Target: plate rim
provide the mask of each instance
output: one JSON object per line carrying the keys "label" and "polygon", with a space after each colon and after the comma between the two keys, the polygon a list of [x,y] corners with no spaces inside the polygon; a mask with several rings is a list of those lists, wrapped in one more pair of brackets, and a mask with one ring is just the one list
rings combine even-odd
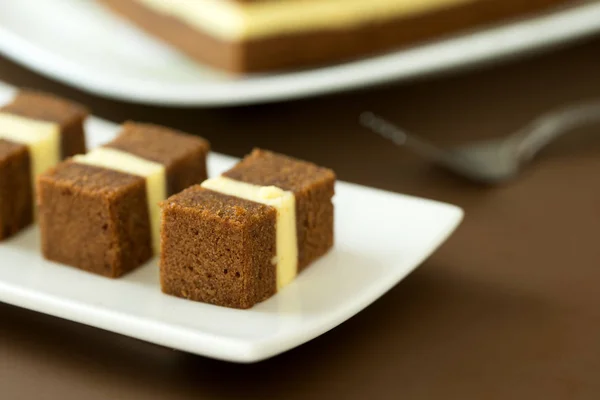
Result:
{"label": "plate rim", "polygon": [[[55,55],[39,47],[0,25],[0,53],[13,60],[41,74],[84,91],[108,98],[143,104],[170,106],[237,106],[310,97],[376,85],[478,64],[500,57],[516,56],[526,50],[543,49],[559,43],[573,41],[600,31],[600,1],[584,1],[577,4],[540,15],[453,36],[416,47],[351,62],[302,71],[254,77],[226,82],[164,85],[142,79],[122,79],[119,84],[113,83],[114,77],[94,76],[94,70]],[[444,54],[445,62],[432,62],[434,54]],[[470,47],[465,55],[455,51],[458,46]]]}

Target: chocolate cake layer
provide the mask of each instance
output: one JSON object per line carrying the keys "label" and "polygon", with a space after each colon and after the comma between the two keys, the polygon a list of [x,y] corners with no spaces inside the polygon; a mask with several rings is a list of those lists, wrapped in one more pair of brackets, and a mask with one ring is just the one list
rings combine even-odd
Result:
{"label": "chocolate cake layer", "polygon": [[30,166],[30,158],[27,146],[9,141],[4,139],[0,139],[0,240],[6,239],[32,223],[33,219],[33,199]]}
{"label": "chocolate cake layer", "polygon": [[121,150],[164,165],[166,169],[167,183],[167,196],[176,193],[194,184],[199,183],[207,178],[206,165],[206,157],[210,149],[209,142],[197,136],[193,136],[173,129],[151,124],[126,122],[117,138],[104,146]]}
{"label": "chocolate cake layer", "polygon": [[151,239],[144,178],[107,169],[66,161],[39,177],[38,182],[38,196],[40,203],[40,227],[42,234],[42,252],[46,258],[62,263],[75,266],[81,269],[109,277],[117,277],[140,265],[152,257]]}
{"label": "chocolate cake layer", "polygon": [[296,199],[296,223],[298,246],[298,270],[300,271],[325,253],[333,246],[334,238],[333,222],[334,216],[333,204],[331,200],[334,194],[334,184],[336,177],[333,171],[305,161],[263,150],[256,149],[231,169],[223,174],[227,178],[262,186],[268,186],[272,185],[284,190],[293,192]]}
{"label": "chocolate cake layer", "polygon": [[250,201],[213,192],[196,185],[172,197],[162,203],[163,215],[161,265],[161,284],[163,292],[176,296],[218,305],[237,308],[248,308],[274,294],[276,289],[276,278],[272,260],[275,255],[275,232],[276,210],[271,207]]}
{"label": "chocolate cake layer", "polygon": [[160,15],[131,0],[98,0],[120,15],[126,18],[147,32],[169,43],[196,60],[214,67],[236,72],[250,71],[246,66],[244,54],[246,50],[241,43],[225,42],[217,39],[203,32],[196,30],[177,19]]}
{"label": "chocolate cake layer", "polygon": [[127,122],[113,141],[86,154],[73,157],[38,179],[40,211],[40,223],[44,256],[49,259],[110,277],[117,277],[141,265],[160,250],[160,210],[158,205],[168,194],[206,179],[206,156],[210,146],[204,139],[156,125]]}
{"label": "chocolate cake layer", "polygon": [[467,31],[493,23],[546,10],[556,5],[571,3],[573,0],[484,0],[471,2],[380,22],[366,22],[351,28],[308,31],[269,36],[264,38],[237,41],[222,39],[188,25],[179,19],[158,13],[132,0],[100,0],[113,10],[151,34],[164,40],[196,60],[218,68],[234,72],[261,72],[293,68],[308,67],[346,61],[383,52],[460,32]]}
{"label": "chocolate cake layer", "polygon": [[33,222],[35,215],[35,177],[59,162],[62,158],[86,152],[83,123],[88,114],[87,109],[75,103],[44,93],[32,91],[20,91],[8,105],[0,106],[0,240],[12,235]]}
{"label": "chocolate cake layer", "polygon": [[59,98],[50,94],[34,91],[20,91],[12,102],[0,108],[0,112],[4,112],[32,119],[37,120],[55,123],[60,126],[61,136],[61,158],[65,158],[77,154],[85,153],[86,149],[83,123],[89,112],[87,108],[77,103]]}
{"label": "chocolate cake layer", "polygon": [[335,175],[332,171],[314,164],[267,151],[257,149],[222,176],[209,179],[162,202],[161,257],[161,283],[164,292],[193,300],[230,307],[247,308],[267,298],[293,281],[299,271],[333,247],[333,202]]}

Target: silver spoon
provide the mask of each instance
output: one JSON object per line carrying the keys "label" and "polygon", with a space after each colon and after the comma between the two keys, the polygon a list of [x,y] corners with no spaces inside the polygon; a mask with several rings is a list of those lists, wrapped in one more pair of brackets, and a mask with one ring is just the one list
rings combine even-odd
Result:
{"label": "silver spoon", "polygon": [[360,115],[360,121],[362,125],[390,140],[397,145],[406,147],[423,157],[456,173],[477,182],[490,184],[497,183],[516,177],[524,165],[531,161],[537,153],[554,139],[576,127],[595,122],[600,122],[600,101],[592,101],[571,106],[548,113],[537,118],[517,132],[504,138],[478,141],[450,149],[443,149],[413,134],[409,134],[400,128],[371,112],[365,112]]}

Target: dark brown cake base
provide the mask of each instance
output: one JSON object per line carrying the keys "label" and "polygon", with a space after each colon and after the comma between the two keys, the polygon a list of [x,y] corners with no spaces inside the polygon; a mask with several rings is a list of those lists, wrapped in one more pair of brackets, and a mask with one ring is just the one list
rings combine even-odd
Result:
{"label": "dark brown cake base", "polygon": [[[276,254],[276,218],[277,212],[275,208],[236,197],[217,193],[197,185],[168,199],[162,204],[161,257],[161,286],[165,293],[193,300],[235,308],[248,308],[274,294],[276,290],[276,266],[271,262]],[[311,163],[274,153],[257,149],[230,170],[223,176],[239,181],[261,186],[275,186],[295,194],[298,256],[298,273],[327,252],[334,244],[334,210],[332,200],[334,193],[335,174],[330,170]]]}
{"label": "dark brown cake base", "polygon": [[0,240],[5,239],[15,234],[32,223],[33,219],[33,201],[29,151],[27,146],[0,139]]}
{"label": "dark brown cake base", "polygon": [[[34,218],[33,182],[31,182],[31,160],[28,147],[22,144],[0,139],[0,241],[15,234],[32,223]],[[85,153],[86,149],[83,124],[88,112],[86,108],[78,104],[44,93],[33,91],[20,91],[12,102],[0,108],[0,112],[6,113],[34,120],[58,124],[60,131],[60,159],[77,154]]]}
{"label": "dark brown cake base", "polygon": [[524,16],[549,9],[560,4],[572,3],[572,0],[483,0],[378,24],[366,24],[354,29],[306,32],[244,42],[228,42],[194,28],[175,18],[159,14],[133,0],[100,0],[117,13],[131,21],[141,28],[172,45],[196,60],[214,67],[237,73],[261,72],[314,66],[346,61],[379,53],[483,26],[512,18]]}
{"label": "dark brown cake base", "polygon": [[92,166],[67,161],[61,164],[38,179],[38,197],[40,201],[40,226],[42,242],[42,253],[48,259],[61,263],[71,265],[90,272],[110,277],[118,277],[152,258],[151,235],[144,178]]}
{"label": "dark brown cake base", "polygon": [[[145,178],[137,176],[67,160],[38,178],[38,196],[43,255],[48,259],[108,277],[118,277],[138,267],[150,259],[153,255],[151,226],[148,209]],[[165,167],[166,193],[170,195],[206,179],[206,157],[210,146],[206,140],[161,126],[128,122],[123,127],[118,137],[104,146],[135,155],[144,159],[160,163]]]}
{"label": "dark brown cake base", "polygon": [[84,121],[87,117],[89,113],[87,108],[77,103],[65,100],[52,95],[40,92],[27,90],[19,93],[12,102],[0,108],[0,111],[5,112],[27,118],[59,124],[61,136],[61,159],[86,152],[84,129]]}
{"label": "dark brown cake base", "polygon": [[252,153],[223,175],[232,179],[261,186],[268,186],[272,185],[294,193],[296,202],[296,210],[298,249],[298,270],[300,271],[327,252],[334,244],[334,207],[332,201],[336,176],[332,170],[320,167],[312,163],[264,150],[255,149]]}
{"label": "dark brown cake base", "polygon": [[206,158],[210,148],[209,142],[198,136],[194,136],[174,129],[152,124],[129,122],[125,122],[119,136],[104,146],[127,152],[148,160],[162,164],[166,167],[167,189],[167,195],[171,195],[181,191],[194,184],[199,183],[207,178],[206,163]]}
{"label": "dark brown cake base", "polygon": [[242,199],[213,192],[197,185],[170,198],[163,203],[162,247],[161,252],[161,286],[164,293],[184,298],[234,308],[248,308],[274,294],[276,290],[275,270],[271,262],[275,252],[275,226],[277,213],[274,208]]}

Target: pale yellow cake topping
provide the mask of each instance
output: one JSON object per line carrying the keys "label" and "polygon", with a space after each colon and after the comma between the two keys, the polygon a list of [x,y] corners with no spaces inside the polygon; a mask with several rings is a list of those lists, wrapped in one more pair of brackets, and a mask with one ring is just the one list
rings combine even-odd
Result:
{"label": "pale yellow cake topping", "polygon": [[28,146],[30,159],[31,183],[35,197],[36,181],[36,177],[51,167],[57,164],[61,158],[60,137],[60,126],[55,123],[47,122],[28,118],[4,112],[0,112],[0,138]]}
{"label": "pale yellow cake topping", "polygon": [[276,265],[277,291],[293,281],[297,274],[298,260],[298,247],[297,242],[295,197],[293,193],[273,186],[260,186],[234,180],[223,176],[205,180],[200,186],[227,195],[237,197],[274,207],[277,211],[276,228],[276,255],[272,261]]}
{"label": "pale yellow cake topping", "polygon": [[320,30],[332,30],[347,29],[364,24],[385,21],[400,17],[408,16],[471,2],[478,0],[269,0],[247,3],[241,3],[229,0],[134,0],[156,12],[174,17],[183,21],[193,27],[225,40],[245,40],[286,34]]}
{"label": "pale yellow cake topping", "polygon": [[73,157],[74,161],[80,163],[113,170],[138,176],[145,178],[147,199],[147,204],[151,227],[153,252],[158,255],[160,251],[160,210],[159,203],[166,199],[166,170],[164,165],[156,162],[150,161],[127,152],[105,147],[99,147],[84,155],[80,155]]}

